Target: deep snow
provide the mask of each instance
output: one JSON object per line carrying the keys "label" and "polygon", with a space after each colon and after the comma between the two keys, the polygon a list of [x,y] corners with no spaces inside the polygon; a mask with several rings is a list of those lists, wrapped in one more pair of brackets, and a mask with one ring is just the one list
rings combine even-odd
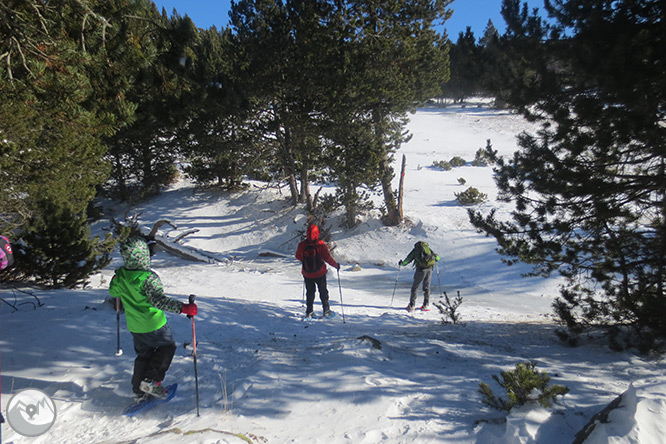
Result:
{"label": "deep snow", "polygon": [[[481,207],[508,211],[497,202],[491,167],[464,166],[447,172],[431,167],[433,161],[461,156],[470,162],[488,138],[501,155],[510,155],[517,149],[515,135],[531,126],[519,116],[481,104],[477,106],[420,109],[408,124],[413,137],[396,155],[396,171],[402,154],[407,155],[405,213],[412,224],[398,228],[383,227],[372,212],[356,229],[342,229],[339,213],[329,220],[335,247],[332,254],[343,266],[339,274],[330,269],[328,277],[332,306],[339,316],[327,321],[303,322],[303,288],[299,264],[292,258],[306,219],[303,208],[289,206],[286,194],[254,184],[245,192],[226,193],[197,190],[184,179],[154,199],[129,210],[139,212],[144,226],[166,217],[179,227],[159,232],[169,240],[191,229],[200,230],[185,237],[182,244],[215,259],[209,263],[191,262],[159,251],[152,262],[170,296],[183,300],[196,293],[200,310],[196,322],[201,417],[196,416],[193,361],[191,354],[192,324],[185,316],[169,315],[169,321],[179,346],[165,382],[180,382],[177,398],[133,419],[119,415],[130,400],[130,379],[134,355],[130,335],[121,319],[121,357],[116,357],[116,316],[111,306],[104,303],[113,271],[122,264],[119,256],[84,289],[48,291],[27,288],[37,297],[5,287],[1,296],[19,309],[0,303],[0,339],[3,415],[11,395],[25,388],[39,388],[56,401],[57,415],[53,428],[38,438],[25,438],[2,423],[2,443],[381,443],[567,443],[597,413],[620,394],[627,392],[607,423],[598,426],[586,443],[664,443],[666,408],[666,365],[661,360],[613,351],[594,341],[573,349],[557,341],[550,305],[557,294],[558,279],[524,278],[525,266],[506,267],[495,251],[494,241],[476,232],[453,194],[473,185],[490,197]],[[528,360],[571,391],[553,409],[517,409],[507,416],[484,406],[478,393],[479,382],[488,382],[499,396],[502,388],[493,384],[492,376]],[[460,293],[462,324],[444,324],[438,310],[410,315],[405,310],[413,271],[396,265],[418,240],[426,240],[442,258],[432,280],[434,300]],[[120,219],[127,208],[117,205],[109,215]],[[458,177],[466,178],[466,186],[458,185]]]}

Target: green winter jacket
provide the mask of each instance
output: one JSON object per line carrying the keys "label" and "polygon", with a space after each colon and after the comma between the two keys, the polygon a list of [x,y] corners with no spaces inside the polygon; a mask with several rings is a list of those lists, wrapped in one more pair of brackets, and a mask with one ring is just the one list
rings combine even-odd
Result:
{"label": "green winter jacket", "polygon": [[[418,268],[431,268],[434,266],[434,262],[436,262],[440,260],[440,258],[434,251],[430,250],[429,246],[425,241],[420,241],[415,243],[414,248],[410,252],[408,256],[403,260],[398,263],[402,266],[405,266],[414,260],[414,266]],[[425,249],[426,253],[434,255],[434,261],[432,265],[423,263],[421,263],[419,258],[420,254],[423,249]]]}
{"label": "green winter jacket", "polygon": [[121,245],[120,251],[125,265],[117,270],[110,284],[109,291],[112,297],[121,299],[125,310],[125,314],[128,330],[133,333],[146,333],[154,331],[165,325],[167,321],[163,310],[175,313],[181,313],[183,303],[165,296],[161,280],[157,274],[150,270],[150,255],[148,246],[144,239],[139,237],[132,237]]}

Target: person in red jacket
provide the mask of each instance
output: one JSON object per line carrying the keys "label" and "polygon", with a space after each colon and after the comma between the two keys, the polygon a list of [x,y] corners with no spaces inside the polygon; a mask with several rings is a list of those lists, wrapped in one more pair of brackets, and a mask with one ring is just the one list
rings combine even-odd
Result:
{"label": "person in red jacket", "polygon": [[338,270],[340,266],[331,256],[327,246],[323,241],[319,239],[319,230],[318,226],[313,224],[307,227],[307,239],[299,243],[295,256],[297,260],[301,261],[306,290],[306,318],[311,318],[313,315],[313,308],[315,296],[315,285],[318,289],[322,304],[324,317],[327,317],[331,315],[326,279],[327,269],[325,262]]}

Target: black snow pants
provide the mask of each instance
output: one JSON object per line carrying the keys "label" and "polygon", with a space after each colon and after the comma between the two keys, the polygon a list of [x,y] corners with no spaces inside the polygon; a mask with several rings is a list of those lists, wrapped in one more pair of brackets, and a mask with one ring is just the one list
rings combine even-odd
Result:
{"label": "black snow pants", "polygon": [[306,290],[306,313],[312,313],[314,309],[315,289],[315,285],[318,289],[324,313],[328,312],[330,310],[329,299],[329,294],[327,288],[326,274],[318,278],[304,278]]}
{"label": "black snow pants", "polygon": [[164,326],[157,330],[147,333],[132,333],[134,340],[134,347],[137,354],[134,365],[134,369],[132,380],[133,391],[136,393],[141,393],[140,384],[142,380],[162,381],[172,361],[176,348],[176,344],[169,327],[167,323]]}

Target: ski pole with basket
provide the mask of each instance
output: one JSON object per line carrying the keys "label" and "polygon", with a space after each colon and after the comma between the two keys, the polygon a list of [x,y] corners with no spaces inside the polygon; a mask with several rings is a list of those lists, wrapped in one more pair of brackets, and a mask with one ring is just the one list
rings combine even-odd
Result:
{"label": "ski pole with basket", "polygon": [[[191,318],[192,324],[192,328],[193,342],[192,340],[193,347],[193,351],[192,353],[194,365],[195,383],[196,397],[196,401],[197,417],[201,416],[200,415],[199,406],[199,386],[198,382],[197,359],[197,343],[196,336],[195,323],[194,316],[188,315],[188,318]],[[195,295],[191,294],[189,297],[189,303],[193,304],[195,299]]]}

